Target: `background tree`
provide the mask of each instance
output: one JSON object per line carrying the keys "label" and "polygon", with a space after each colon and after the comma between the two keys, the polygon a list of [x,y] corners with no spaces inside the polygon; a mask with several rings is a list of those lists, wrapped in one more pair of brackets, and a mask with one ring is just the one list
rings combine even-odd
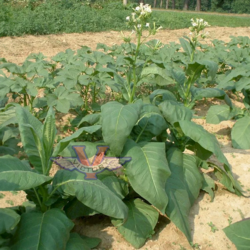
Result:
{"label": "background tree", "polygon": [[183,10],[188,10],[188,8],[189,0],[184,0],[184,5]]}
{"label": "background tree", "polygon": [[201,0],[197,0],[196,11],[201,11]]}

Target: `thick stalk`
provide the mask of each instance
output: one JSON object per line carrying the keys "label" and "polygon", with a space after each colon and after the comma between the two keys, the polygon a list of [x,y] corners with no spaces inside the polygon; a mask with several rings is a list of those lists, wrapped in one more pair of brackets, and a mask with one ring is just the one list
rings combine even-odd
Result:
{"label": "thick stalk", "polygon": [[136,91],[137,83],[136,68],[136,63],[139,52],[139,50],[141,43],[141,34],[142,36],[141,32],[138,36],[137,42],[137,46],[134,60],[133,69],[133,86],[132,93],[130,97],[129,103],[132,103],[134,99],[134,96]]}

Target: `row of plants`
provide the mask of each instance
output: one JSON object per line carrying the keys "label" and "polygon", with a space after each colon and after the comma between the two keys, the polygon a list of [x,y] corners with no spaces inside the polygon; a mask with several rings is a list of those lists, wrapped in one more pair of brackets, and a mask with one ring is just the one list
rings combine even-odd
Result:
{"label": "row of plants", "polygon": [[[1,98],[0,127],[1,146],[0,191],[24,191],[27,195],[27,202],[17,207],[0,209],[0,248],[5,249],[90,249],[99,245],[99,240],[85,237],[72,232],[73,225],[72,219],[99,214],[109,216],[113,224],[126,240],[139,249],[154,232],[159,216],[166,216],[183,232],[191,244],[192,238],[188,217],[190,209],[202,190],[208,193],[213,201],[217,181],[231,192],[240,196],[244,195],[242,188],[232,174],[230,165],[221,150],[217,138],[193,122],[194,114],[193,108],[197,100],[214,97],[223,99],[231,110],[235,109],[227,93],[220,85],[238,67],[248,60],[245,51],[249,52],[249,41],[244,38],[235,38],[228,44],[223,44],[217,41],[218,46],[224,46],[224,57],[231,56],[234,49],[244,50],[240,62],[232,58],[232,64],[226,64],[219,53],[213,52],[216,48],[203,45],[199,41],[206,36],[204,29],[209,25],[201,19],[192,20],[191,36],[180,39],[180,44],[173,43],[165,45],[156,40],[145,42],[145,38],[156,33],[159,29],[154,22],[150,22],[151,10],[150,6],[141,4],[126,18],[128,26],[134,30],[129,37],[124,36],[124,44],[111,47],[99,44],[96,52],[84,46],[76,52],[69,50],[60,53],[50,60],[46,60],[42,54],[30,55],[21,66],[1,60],[0,94]],[[53,160],[60,165],[62,161],[71,164],[70,159],[77,157],[74,147],[84,147],[88,160],[96,155],[97,147],[106,146],[105,156],[122,160],[127,158],[121,173],[105,169],[101,171],[92,169],[97,179],[91,180],[76,167],[71,171],[60,169],[54,176],[50,176]],[[71,134],[62,139],[58,138],[56,126],[56,117],[62,113],[70,113],[74,118],[71,123]],[[232,226],[224,231],[237,245],[232,237]],[[210,162],[210,155],[215,155],[219,163]],[[136,36],[136,44],[131,43],[131,35]],[[87,168],[83,163],[78,162],[78,167]],[[236,86],[239,77],[232,80]],[[193,154],[185,152],[188,148]],[[245,222],[249,227],[249,219]],[[242,93],[248,89],[243,88]],[[48,237],[48,231],[52,237]]]}
{"label": "row of plants", "polygon": [[[93,32],[109,30],[124,30],[127,28],[124,22],[125,17],[130,13],[135,4],[131,4],[126,6],[122,5],[121,1],[102,1],[94,3],[90,3],[90,1],[68,0],[50,0],[42,1],[38,0],[16,1],[12,1],[0,0],[0,37],[7,36],[21,36],[27,34],[39,35],[65,33],[79,33],[88,31]],[[250,26],[250,22],[248,17],[226,16],[186,13],[170,12],[158,11],[152,14],[156,22],[164,28],[173,29],[188,28],[190,19],[198,17],[206,18],[211,25],[215,26],[238,27],[242,26],[246,27]]]}

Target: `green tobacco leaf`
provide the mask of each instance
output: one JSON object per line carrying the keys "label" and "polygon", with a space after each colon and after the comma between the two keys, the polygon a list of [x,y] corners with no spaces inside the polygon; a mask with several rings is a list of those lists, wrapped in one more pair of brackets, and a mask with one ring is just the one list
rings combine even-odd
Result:
{"label": "green tobacco leaf", "polygon": [[[48,112],[44,123],[43,130],[43,148],[45,149],[44,156],[45,154],[45,159],[44,159],[46,168],[47,167],[48,169],[50,165],[50,158],[52,154],[53,150],[54,142],[57,130],[56,131],[55,115],[53,109],[54,108],[50,108]],[[47,168],[46,171],[48,171]]]}
{"label": "green tobacco leaf", "polygon": [[24,149],[29,158],[29,160],[34,167],[40,172],[42,173],[42,163],[40,155],[37,146],[37,142],[32,131],[33,129],[41,142],[42,138],[43,130],[43,126],[41,122],[36,118],[26,109],[22,107],[16,107],[16,116],[17,116],[21,139]]}
{"label": "green tobacco leaf", "polygon": [[243,191],[238,181],[234,179],[232,172],[228,165],[224,164],[224,169],[214,164],[211,165],[214,167],[214,171],[215,175],[218,179],[230,192],[235,193],[239,196],[243,195]]}
{"label": "green tobacco leaf", "polygon": [[72,220],[80,217],[87,216],[91,216],[99,213],[90,208],[86,206],[81,202],[76,199],[76,198],[74,199],[68,203],[67,204],[64,208],[64,210],[68,218],[72,219]]}
{"label": "green tobacco leaf", "polygon": [[214,124],[218,124],[223,121],[225,121],[232,118],[230,115],[231,111],[230,107],[226,105],[215,105],[210,107],[207,113],[206,120],[207,123]]}
{"label": "green tobacco leaf", "polygon": [[130,183],[134,190],[145,199],[156,207],[164,213],[168,202],[168,198],[165,191],[165,185],[170,173],[167,160],[165,156],[165,143],[157,143],[151,142],[147,143],[143,143],[136,144],[133,140],[128,140],[124,147],[123,156],[131,157],[132,159],[126,166],[126,173],[128,177]]}
{"label": "green tobacco leaf", "polygon": [[221,89],[211,88],[200,89],[195,87],[192,87],[191,90],[193,99],[195,100],[199,100],[203,98],[214,98],[214,97],[222,99],[224,98],[227,104],[228,104],[232,109],[233,105],[227,94],[222,90]]}
{"label": "green tobacco leaf", "polygon": [[61,140],[60,141],[56,146],[53,153],[53,156],[57,156],[58,155],[68,146],[71,141],[78,138],[81,134],[85,132],[88,133],[92,134],[99,130],[102,127],[99,125],[92,125],[94,126],[84,127],[83,127],[79,129],[71,135]]}
{"label": "green tobacco leaf", "polygon": [[229,166],[229,164],[226,158],[222,152],[220,148],[220,146],[215,136],[211,134],[207,131],[201,126],[190,121],[184,120],[186,121],[180,121],[179,124],[184,134],[189,137],[194,141],[196,142],[202,147],[207,150],[211,152],[217,157],[220,162],[225,164]]}
{"label": "green tobacco leaf", "polygon": [[234,148],[241,149],[250,149],[250,137],[247,135],[250,135],[250,119],[249,115],[244,117],[237,120],[233,127],[231,132],[232,144]]}
{"label": "green tobacco leaf", "polygon": [[126,142],[126,141],[138,119],[140,110],[140,105],[136,104],[123,105],[117,102],[109,102],[101,107],[102,113],[101,112],[102,120],[102,129],[104,142],[106,142],[110,147],[111,151],[115,153],[115,155],[120,155]]}
{"label": "green tobacco leaf", "polygon": [[[98,179],[100,179],[104,185],[105,185],[115,194],[121,199],[123,199],[127,196],[129,192],[128,187],[128,183],[121,179],[117,178],[117,177],[115,174],[111,173],[110,175],[106,175],[102,177],[102,173],[101,172],[98,176]],[[109,171],[108,173],[110,173]]]}
{"label": "green tobacco leaf", "polygon": [[250,242],[250,218],[248,218],[230,225],[230,226],[227,227],[223,229],[223,230],[229,239],[234,243],[237,248],[237,250],[249,250]]}
{"label": "green tobacco leaf", "polygon": [[91,180],[85,179],[85,175],[76,171],[71,171],[59,170],[56,174],[54,178],[53,186],[65,195],[74,196],[85,205],[93,209],[94,210],[112,217],[121,219],[125,219],[127,215],[127,208],[120,198],[115,194],[105,185],[99,180]]}
{"label": "green tobacco leaf", "polygon": [[66,217],[66,215],[58,209],[51,209],[44,213],[36,212],[26,213],[21,216],[21,220],[19,224],[18,229],[15,233],[11,243],[11,249],[14,250],[26,249],[35,250],[42,250],[46,249],[61,250],[66,248],[66,244],[70,236],[70,232],[74,225],[74,223]]}
{"label": "green tobacco leaf", "polygon": [[86,236],[80,235],[76,233],[72,233],[71,232],[69,241],[67,243],[66,250],[91,250],[92,248],[96,248],[100,243],[102,241],[98,238],[90,238]]}
{"label": "green tobacco leaf", "polygon": [[192,49],[189,42],[183,38],[179,38],[179,40],[183,49],[189,57],[190,57],[192,53]]}
{"label": "green tobacco leaf", "polygon": [[144,76],[151,75],[151,74],[160,76],[162,78],[161,82],[159,79],[157,82],[157,84],[161,86],[165,86],[171,84],[173,84],[174,80],[170,77],[171,75],[170,73],[169,75],[166,69],[163,69],[157,66],[153,66],[155,67],[147,67],[142,70],[141,75],[142,76]]}
{"label": "green tobacco leaf", "polygon": [[85,246],[86,244],[89,248],[93,249],[91,248],[95,248],[101,243],[101,239],[92,237],[88,237],[83,235],[79,236],[84,240]]}
{"label": "green tobacco leaf", "polygon": [[243,67],[241,68],[238,68],[240,67],[234,69],[219,83],[218,88],[225,89],[226,89],[230,81],[240,76],[248,76],[249,72],[249,70]]}
{"label": "green tobacco leaf", "polygon": [[213,201],[214,197],[215,183],[213,179],[207,175],[208,174],[203,173],[203,179],[204,177],[202,189],[203,190],[209,194],[211,198],[211,201]]}
{"label": "green tobacco leaf", "polygon": [[208,71],[208,76],[210,76],[213,80],[214,78],[215,77],[218,70],[218,64],[216,62],[207,60],[199,60],[198,63],[200,63],[200,64],[205,66]]}
{"label": "green tobacco leaf", "polygon": [[160,109],[164,117],[167,121],[173,125],[174,123],[182,120],[186,120],[191,121],[193,114],[193,112],[188,108],[181,104],[174,101],[165,101],[159,105],[159,109]]}
{"label": "green tobacco leaf", "polygon": [[158,89],[154,91],[150,94],[150,99],[151,103],[156,104],[156,99],[161,99],[160,103],[161,102],[167,100],[177,101],[177,100],[174,94],[171,92],[167,90],[162,89]]}
{"label": "green tobacco leaf", "polygon": [[136,125],[133,129],[133,133],[135,136],[137,142],[140,141],[149,141],[154,137],[160,135],[163,131],[167,129],[168,126],[158,107],[155,106],[150,104],[145,104],[147,105],[143,105],[141,112],[140,117]]}
{"label": "green tobacco leaf", "polygon": [[93,125],[99,121],[101,116],[100,114],[89,114],[85,116],[84,116],[78,124],[77,126],[79,127],[81,124],[86,122],[87,123],[90,125]]}
{"label": "green tobacco leaf", "polygon": [[148,238],[154,233],[154,229],[156,225],[158,220],[159,214],[156,210],[149,205],[145,203],[139,199],[134,200],[125,202],[129,209],[127,221],[121,225],[121,220],[111,220],[115,227],[116,226],[118,230],[128,242],[132,244],[135,248],[139,248],[143,246]]}
{"label": "green tobacco leaf", "polygon": [[66,250],[91,250],[91,248],[89,248],[87,244],[85,244],[84,240],[76,233],[71,233],[70,236],[70,238],[67,243]]}
{"label": "green tobacco leaf", "polygon": [[20,220],[20,215],[17,214],[14,210],[7,208],[0,208],[0,235],[7,232],[8,233],[9,233],[16,227]]}
{"label": "green tobacco leaf", "polygon": [[171,220],[185,235],[191,243],[192,239],[188,217],[192,205],[193,205],[199,194],[199,192],[202,186],[202,177],[197,166],[196,158],[193,156],[183,154],[179,149],[175,148],[171,148],[167,153],[167,157],[171,171],[171,175],[167,181],[166,188],[166,192],[169,198],[169,202],[166,211],[167,215]]}
{"label": "green tobacco leaf", "polygon": [[24,190],[28,189],[33,188],[51,180],[52,178],[35,172],[25,164],[17,158],[10,156],[4,156],[0,157],[1,164],[0,173],[0,190],[3,191],[13,191]]}
{"label": "green tobacco leaf", "polygon": [[0,112],[0,128],[2,128],[10,124],[14,124],[17,123],[16,112],[15,108],[11,108],[3,112]]}
{"label": "green tobacco leaf", "polygon": [[239,81],[235,82],[235,85],[236,91],[242,91],[242,89],[247,88],[249,88],[250,86],[250,77],[245,77],[243,76]]}
{"label": "green tobacco leaf", "polygon": [[188,81],[193,85],[196,81],[201,75],[201,71],[202,72],[204,68],[205,70],[205,65],[201,64],[198,62],[192,62],[194,63],[189,63],[187,68],[186,70],[186,74],[189,78],[189,80]]}

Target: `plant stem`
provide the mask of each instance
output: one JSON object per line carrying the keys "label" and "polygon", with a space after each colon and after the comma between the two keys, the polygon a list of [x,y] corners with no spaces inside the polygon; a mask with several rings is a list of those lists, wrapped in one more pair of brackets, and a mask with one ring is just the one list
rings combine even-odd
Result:
{"label": "plant stem", "polygon": [[137,83],[136,68],[136,63],[139,52],[139,50],[141,43],[141,38],[142,34],[140,34],[142,33],[138,34],[137,41],[137,46],[134,60],[133,67],[133,86],[132,93],[130,97],[129,103],[132,103],[134,99],[134,96],[136,91]]}
{"label": "plant stem", "polygon": [[40,207],[41,209],[42,211],[43,209],[43,204],[42,204],[39,196],[35,188],[33,188],[34,191],[37,199]]}

